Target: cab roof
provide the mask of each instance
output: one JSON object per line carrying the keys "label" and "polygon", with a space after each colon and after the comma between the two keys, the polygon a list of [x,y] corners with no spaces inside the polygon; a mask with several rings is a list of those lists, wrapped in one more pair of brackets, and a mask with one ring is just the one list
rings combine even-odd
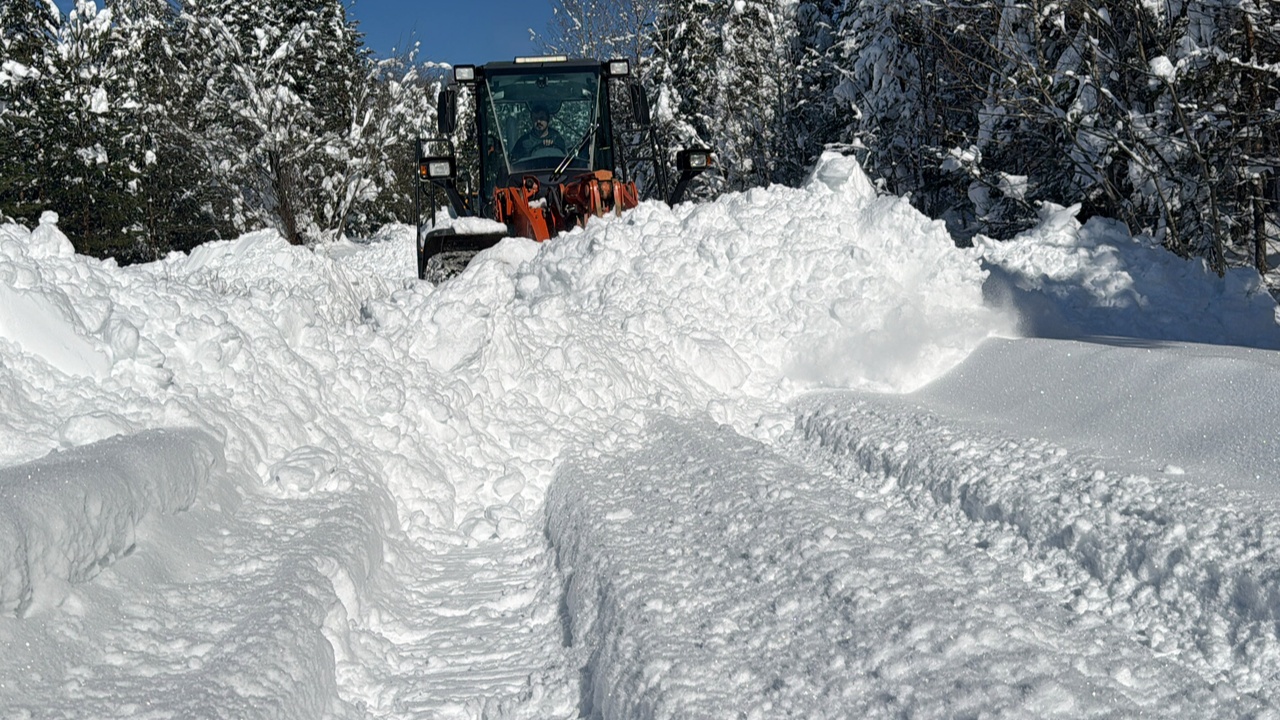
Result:
{"label": "cab roof", "polygon": [[528,72],[532,70],[601,70],[604,64],[600,60],[580,59],[522,58],[515,61],[508,61],[490,62],[476,68],[478,72],[503,74],[509,72]]}

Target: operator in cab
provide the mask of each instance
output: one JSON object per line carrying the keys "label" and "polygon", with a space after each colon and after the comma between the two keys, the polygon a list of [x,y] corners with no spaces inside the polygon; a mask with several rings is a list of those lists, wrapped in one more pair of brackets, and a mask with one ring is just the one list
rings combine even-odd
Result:
{"label": "operator in cab", "polygon": [[531,113],[532,128],[517,139],[515,146],[515,158],[526,158],[545,148],[555,148],[562,156],[566,151],[566,144],[560,133],[550,126],[550,113],[543,107],[534,107]]}

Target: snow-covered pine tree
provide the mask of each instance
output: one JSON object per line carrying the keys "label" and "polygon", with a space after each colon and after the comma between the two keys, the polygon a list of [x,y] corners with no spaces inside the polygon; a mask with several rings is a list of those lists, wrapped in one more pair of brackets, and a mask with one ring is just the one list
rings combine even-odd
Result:
{"label": "snow-covered pine tree", "polygon": [[35,161],[42,146],[40,107],[46,99],[42,84],[45,70],[55,54],[60,15],[50,0],[7,0],[0,4],[0,219],[8,217],[30,224],[37,220],[42,204],[42,167]]}
{"label": "snow-covered pine tree", "polygon": [[847,138],[864,147],[867,168],[930,215],[944,218],[959,237],[979,231],[1002,238],[1030,223],[1038,200],[1083,204],[1085,213],[1124,218],[1136,232],[1151,232],[1179,253],[1205,256],[1219,269],[1232,251],[1263,259],[1270,214],[1275,213],[1276,18],[1270,5],[1225,0],[1155,3],[1140,0],[905,3],[859,0],[846,4],[839,29],[846,83],[835,93],[855,109]]}
{"label": "snow-covered pine tree", "polygon": [[794,56],[796,2],[792,0],[738,0],[728,4],[721,30],[721,50],[716,63],[716,107],[719,116],[717,146],[728,187],[734,190],[766,185],[780,178],[781,154],[789,143],[787,103],[798,83],[797,62]]}
{"label": "snow-covered pine tree", "polygon": [[120,149],[128,178],[130,224],[126,232],[133,243],[118,256],[124,260],[156,258],[172,250],[187,250],[201,243],[227,235],[225,191],[209,180],[209,171],[194,148],[191,102],[193,89],[198,85],[184,63],[185,55],[179,45],[177,11],[168,0],[111,0],[115,28],[110,60],[118,69],[119,111],[125,123]]}
{"label": "snow-covered pine tree", "polygon": [[353,99],[366,73],[367,59],[357,31],[340,0],[313,0],[309,2],[238,0],[190,0],[186,15],[186,42],[189,48],[202,48],[207,92],[197,101],[202,124],[211,132],[203,149],[228,188],[239,191],[233,220],[238,230],[264,226],[277,228],[293,244],[321,239],[325,223],[336,218],[332,207],[326,209],[326,194],[348,159],[339,139],[351,120]]}
{"label": "snow-covered pine tree", "polygon": [[893,193],[908,195],[923,212],[946,221],[951,232],[962,242],[977,232],[1006,238],[1035,221],[1035,202],[1051,187],[1068,190],[1076,173],[1075,156],[1064,154],[1061,118],[1072,99],[1056,79],[1071,72],[1057,65],[1067,46],[1046,43],[1045,27],[1062,18],[1062,3],[1020,2],[891,2],[863,0],[846,4],[839,25],[840,67],[846,80],[834,93],[853,110],[841,138],[857,147],[869,172],[882,178]]}
{"label": "snow-covered pine tree", "polygon": [[[653,102],[653,119],[661,151],[670,167],[678,150],[694,146],[717,150],[717,127],[723,119],[718,106],[720,57],[723,52],[723,40],[719,31],[727,16],[727,4],[716,0],[661,0],[648,42],[653,51],[641,60],[643,81]],[[705,173],[691,191],[691,197],[709,197],[720,193],[725,186],[723,174]]]}
{"label": "snow-covered pine tree", "polygon": [[0,49],[4,61],[18,63],[28,67],[36,65],[52,45],[62,15],[50,0],[10,0],[0,6]]}
{"label": "snow-covered pine tree", "polygon": [[576,57],[600,59],[627,58],[634,61],[649,53],[646,32],[655,20],[659,4],[658,0],[556,0],[552,2],[553,20],[545,34],[535,34],[537,41],[546,51]]}
{"label": "snow-covered pine tree", "polygon": [[795,81],[788,90],[783,125],[786,130],[778,147],[778,169],[775,179],[786,184],[795,184],[803,180],[820,153],[829,145],[841,145],[843,106],[835,90],[843,80],[838,71],[835,26],[841,4],[840,0],[815,0],[799,3],[795,11],[795,30],[790,54],[796,64]]}
{"label": "snow-covered pine tree", "polygon": [[352,99],[349,121],[340,138],[340,145],[344,150],[340,174],[330,175],[324,187],[332,194],[334,206],[325,218],[330,236],[341,237],[349,230],[368,234],[387,221],[408,222],[412,216],[413,183],[417,181],[412,147],[418,137],[434,134],[427,129],[435,127],[435,99],[440,83],[424,75],[428,68],[415,63],[415,52],[398,57],[369,63],[366,77]]}
{"label": "snow-covered pine tree", "polygon": [[1021,2],[956,3],[944,6],[944,22],[931,24],[939,54],[938,62],[944,123],[939,134],[947,145],[931,149],[931,155],[943,157],[941,182],[956,198],[963,197],[963,212],[950,215],[953,232],[963,238],[978,232],[992,237],[1009,237],[1036,222],[1035,194],[1062,172],[1060,140],[1053,127],[1046,127],[1046,90],[1054,69],[1044,67],[1058,51],[1045,45],[1038,21],[1054,8],[1041,6],[1040,0]]}
{"label": "snow-covered pine tree", "polygon": [[111,9],[99,9],[92,0],[81,0],[66,15],[59,29],[56,53],[46,58],[34,119],[40,147],[32,159],[43,176],[40,180],[40,199],[45,209],[58,211],[61,225],[82,253],[100,256],[113,255],[133,244],[131,210],[133,182],[136,177],[127,160],[123,141],[130,128],[128,110],[134,102],[121,80],[120,67],[111,57],[118,39]]}
{"label": "snow-covered pine tree", "polygon": [[[732,2],[662,3],[649,36],[653,52],[645,70],[645,81],[655,98],[661,140],[672,158],[676,149],[696,145],[715,150],[718,172],[705,176],[694,196],[704,196],[776,182],[797,180],[802,157],[812,155],[827,139],[814,137],[803,126],[805,112],[811,112],[803,73],[827,62],[825,51],[814,48],[814,57],[806,58],[798,30],[799,4],[794,0],[739,0]],[[818,33],[824,21],[817,7],[805,8],[810,33]],[[814,116],[816,126],[824,124]]]}
{"label": "snow-covered pine tree", "polygon": [[957,78],[938,39],[941,34],[968,31],[951,25],[943,6],[918,0],[852,0],[846,4],[838,26],[839,66],[845,82],[836,90],[839,97],[849,104],[849,119],[842,135],[859,149],[865,169],[883,181],[891,193],[910,196],[917,207],[930,216],[946,219],[953,232],[968,226],[973,221],[967,196],[970,167],[978,158],[967,139],[972,137],[973,107],[963,99],[972,90],[970,81]]}

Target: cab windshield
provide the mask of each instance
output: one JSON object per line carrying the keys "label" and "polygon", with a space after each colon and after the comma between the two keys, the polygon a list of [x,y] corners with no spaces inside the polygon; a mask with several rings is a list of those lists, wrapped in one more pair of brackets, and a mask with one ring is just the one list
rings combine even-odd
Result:
{"label": "cab windshield", "polygon": [[[599,72],[538,69],[527,73],[491,74],[486,77],[481,97],[482,119],[486,158],[484,184],[487,192],[513,175],[549,172],[569,158],[564,174],[586,171],[608,165],[610,159],[602,156],[609,150],[603,140],[606,134],[600,123],[601,78]],[[535,126],[535,118],[545,120],[541,126]]]}

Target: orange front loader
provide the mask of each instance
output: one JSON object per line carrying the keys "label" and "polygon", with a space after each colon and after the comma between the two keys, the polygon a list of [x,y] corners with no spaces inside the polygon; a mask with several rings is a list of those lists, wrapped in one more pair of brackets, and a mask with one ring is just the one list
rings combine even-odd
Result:
{"label": "orange front loader", "polygon": [[[626,175],[630,168],[645,167],[650,195],[677,203],[692,178],[712,165],[708,150],[688,149],[676,155],[680,178],[670,192],[649,121],[648,101],[641,86],[631,78],[629,61],[572,60],[554,56],[454,68],[454,82],[439,93],[438,128],[442,136],[417,142],[418,178],[416,190],[418,276],[440,279],[460,270],[471,256],[511,235],[542,241],[608,213],[618,214],[635,207],[641,201],[637,183]],[[436,194],[442,190],[453,218],[478,217],[496,221],[492,228],[459,222],[435,224]],[[470,99],[474,111],[466,128],[458,126],[459,99]],[[432,220],[424,222],[423,212],[432,212]]]}

